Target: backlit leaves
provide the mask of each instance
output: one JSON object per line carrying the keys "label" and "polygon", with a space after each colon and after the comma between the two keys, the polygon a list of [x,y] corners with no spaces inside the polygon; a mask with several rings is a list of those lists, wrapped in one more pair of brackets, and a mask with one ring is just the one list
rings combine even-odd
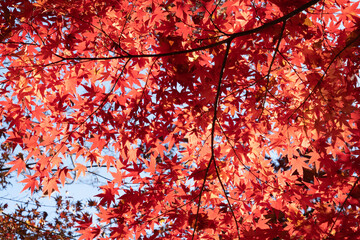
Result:
{"label": "backlit leaves", "polygon": [[[359,4],[352,1],[246,1],[178,1],[36,1],[11,1],[1,2],[1,92],[0,106],[4,143],[18,157],[14,159],[5,158],[11,172],[24,175],[24,187],[32,192],[40,190],[49,197],[63,185],[89,174],[97,174],[107,179],[90,205],[98,207],[93,217],[82,213],[71,219],[83,239],[100,238],[179,239],[256,239],[260,237],[268,239],[306,239],[347,238],[358,232],[359,220],[355,213],[359,210],[358,192],[359,104],[360,99],[358,79]],[[351,227],[344,230],[351,221]]]}

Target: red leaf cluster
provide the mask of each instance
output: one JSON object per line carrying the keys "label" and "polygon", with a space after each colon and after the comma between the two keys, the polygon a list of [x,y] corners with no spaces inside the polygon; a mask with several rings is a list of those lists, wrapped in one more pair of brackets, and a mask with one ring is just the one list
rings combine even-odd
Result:
{"label": "red leaf cluster", "polygon": [[97,209],[93,217],[76,215],[71,221],[76,222],[82,239],[156,239],[353,239],[359,233],[359,144],[360,140],[359,39],[359,2],[343,0],[335,1],[304,0],[300,1],[246,0],[203,1],[199,0],[77,1],[42,0],[9,0],[0,2],[0,65],[1,69],[0,112],[3,144],[17,156],[5,158],[11,172],[24,175],[25,190],[40,191],[49,196],[63,185],[89,174],[106,174],[108,180],[92,200]]}

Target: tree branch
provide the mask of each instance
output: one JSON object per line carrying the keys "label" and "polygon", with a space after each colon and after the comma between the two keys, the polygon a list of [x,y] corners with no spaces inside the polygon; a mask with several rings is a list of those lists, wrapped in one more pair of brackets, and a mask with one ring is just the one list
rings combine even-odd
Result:
{"label": "tree branch", "polygon": [[217,89],[217,91],[214,104],[214,111],[212,124],[211,135],[211,157],[208,164],[200,191],[195,222],[194,229],[192,236],[192,240],[193,240],[195,236],[198,219],[201,203],[202,192],[203,192],[207,178],[208,172],[213,161],[215,165],[215,149],[214,145],[215,137],[215,129],[217,117],[217,112],[219,100],[221,93],[221,88],[222,80],[228,55],[229,52],[232,39],[230,39],[226,44],[226,48],[224,57],[221,68],[220,73]]}
{"label": "tree branch", "polygon": [[186,50],[165,53],[151,54],[128,55],[124,56],[104,57],[93,58],[91,57],[64,57],[56,55],[63,60],[58,61],[71,61],[96,60],[100,60],[123,59],[141,58],[158,57],[163,57],[184,54],[209,49],[230,42],[234,39],[239,37],[244,36],[250,35],[256,33],[273,26],[277,24],[285,21],[291,18],[306,9],[319,2],[321,0],[312,0],[299,8],[279,18],[264,24],[259,27],[248,30],[235,33],[229,36],[228,38],[218,42],[204,46],[199,47]]}
{"label": "tree branch", "polygon": [[274,61],[275,61],[276,53],[280,51],[279,50],[280,44],[282,39],[286,24],[286,20],[284,20],[283,24],[281,29],[279,38],[274,52],[273,55],[268,71],[268,73],[266,76],[267,79],[264,98],[262,106],[262,110],[259,117],[258,116],[259,121],[261,117],[264,110],[267,96],[270,78],[271,71]]}

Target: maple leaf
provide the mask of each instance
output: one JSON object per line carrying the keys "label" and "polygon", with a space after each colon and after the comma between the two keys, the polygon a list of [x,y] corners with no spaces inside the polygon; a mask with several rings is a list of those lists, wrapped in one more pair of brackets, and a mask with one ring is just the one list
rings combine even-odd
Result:
{"label": "maple leaf", "polygon": [[19,156],[16,160],[8,162],[7,164],[12,165],[13,165],[10,169],[8,173],[8,174],[16,170],[17,172],[17,176],[19,176],[23,170],[24,171],[25,171],[27,167],[25,161],[20,157]]}
{"label": "maple leaf", "polygon": [[60,179],[60,183],[64,186],[64,185],[66,182],[66,178],[72,179],[72,177],[70,173],[69,168],[68,170],[65,166],[65,168],[60,168],[62,169],[58,170],[58,178]]}
{"label": "maple leaf", "polygon": [[36,176],[26,175],[25,175],[27,178],[19,182],[25,183],[26,183],[26,184],[22,190],[21,192],[23,192],[23,191],[28,189],[29,188],[30,188],[32,194],[35,190],[39,189],[39,183]]}
{"label": "maple leaf", "polygon": [[48,195],[50,199],[51,194],[55,191],[58,191],[59,193],[58,185],[58,181],[57,179],[49,178],[45,178],[42,183],[43,189],[42,188],[43,192],[44,195]]}
{"label": "maple leaf", "polygon": [[[16,239],[29,234],[29,238],[70,238],[63,232],[77,230],[83,239],[143,239],[258,239],[315,239],[338,238],[351,239],[359,233],[358,202],[360,120],[358,71],[359,67],[359,1],[280,0],[254,1],[225,0],[221,1],[144,1],[17,1],[0,1],[0,58],[1,72],[0,109],[1,127],[0,170],[27,174],[21,181],[36,199],[38,188],[50,196],[75,175],[78,182],[80,176],[111,180],[100,188],[100,193],[91,197],[87,204],[71,204],[62,195],[56,197],[59,223],[51,224],[26,206],[20,212],[31,212],[23,225],[6,215],[0,215],[0,235],[7,239]],[[98,218],[70,213],[73,208],[78,212],[87,212],[89,206]],[[0,175],[0,184],[5,186],[10,175]],[[21,220],[26,215],[14,214]],[[25,226],[38,231],[29,231]]]}
{"label": "maple leaf", "polygon": [[303,159],[299,158],[292,158],[292,159],[290,158],[291,171],[293,174],[296,170],[299,175],[300,173],[300,176],[304,176],[303,175],[304,168],[309,169],[311,169],[307,163],[305,163],[305,161]]}
{"label": "maple leaf", "polygon": [[101,199],[99,204],[104,206],[106,203],[108,208],[111,204],[111,203],[115,201],[115,197],[118,193],[118,190],[119,188],[114,187],[114,183],[113,182],[109,182],[108,185],[100,187],[103,191],[104,192],[96,195],[95,196],[100,198],[102,198]]}
{"label": "maple leaf", "polygon": [[96,137],[87,140],[88,142],[92,142],[92,146],[91,146],[90,150],[92,150],[96,148],[100,151],[103,149],[106,144],[106,142],[103,138],[102,140],[99,135],[94,136]]}
{"label": "maple leaf", "polygon": [[100,233],[101,232],[101,228],[99,226],[91,227],[93,221],[91,216],[90,218],[85,214],[83,214],[82,218],[84,219],[82,220],[78,220],[77,223],[78,225],[76,226],[80,229],[76,231],[82,234],[79,239],[86,239],[84,240],[92,239],[96,238]]}
{"label": "maple leaf", "polygon": [[78,179],[81,175],[82,173],[85,177],[85,175],[88,170],[86,166],[82,164],[78,163],[76,163],[76,167],[72,170],[76,172],[76,179]]}

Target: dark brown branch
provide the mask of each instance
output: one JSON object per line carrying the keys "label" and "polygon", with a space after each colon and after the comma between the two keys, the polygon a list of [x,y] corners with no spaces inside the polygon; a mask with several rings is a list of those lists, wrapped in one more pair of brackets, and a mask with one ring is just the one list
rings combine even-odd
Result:
{"label": "dark brown branch", "polygon": [[[32,169],[32,166],[36,164],[37,163],[29,163],[24,166],[28,169]],[[0,172],[6,172],[10,170],[11,168],[12,167],[7,167],[5,168],[0,168]]]}
{"label": "dark brown branch", "polygon": [[[27,202],[23,201],[10,198],[0,196],[0,200],[1,199],[14,202],[25,204],[30,205],[37,206],[37,204],[31,202]],[[56,206],[55,206],[43,204],[42,206],[41,204],[41,207],[56,208],[58,207]]]}
{"label": "dark brown branch", "polygon": [[63,59],[59,61],[67,61],[71,60],[75,61],[90,60],[100,60],[123,59],[141,58],[158,57],[163,57],[176,55],[185,54],[198,51],[205,50],[227,43],[238,37],[250,35],[256,33],[273,26],[277,24],[285,21],[289,19],[320,1],[321,0],[312,0],[299,8],[277,19],[264,24],[259,27],[245,31],[238,32],[231,35],[228,38],[218,42],[204,46],[199,47],[191,49],[172,52],[165,53],[151,54],[128,55],[124,56],[104,57],[95,58],[89,57],[64,57],[57,55],[57,56]]}
{"label": "dark brown branch", "polygon": [[1,41],[0,44],[16,44],[25,45],[29,45],[40,46],[37,44],[31,43],[21,42],[17,42],[9,41],[7,42]]}
{"label": "dark brown branch", "polygon": [[227,45],[227,46],[224,58],[220,76],[216,99],[215,106],[212,130],[212,137],[211,148],[214,164],[217,177],[220,183],[231,212],[234,219],[237,230],[238,238],[240,240],[240,231],[239,227],[238,222],[227,194],[223,183],[220,176],[219,170],[216,164],[216,160],[214,152],[214,131],[217,119],[217,115],[215,111],[216,111],[218,103],[221,93],[221,83],[226,63],[230,48],[231,42],[231,40]]}
{"label": "dark brown branch", "polygon": [[112,179],[106,177],[101,175],[101,174],[96,173],[92,171],[87,171],[87,172],[96,176],[104,179],[108,181],[112,181]]}
{"label": "dark brown branch", "polygon": [[231,36],[231,34],[226,33],[221,30],[214,22],[212,17],[214,13],[219,5],[221,1],[222,0],[219,0],[216,5],[213,11],[210,13],[206,7],[202,4],[204,8],[209,15],[209,18],[214,27],[219,31],[217,32],[219,32],[226,36]]}
{"label": "dark brown branch", "polygon": [[220,72],[216,95],[214,105],[214,111],[212,124],[211,135],[211,157],[208,164],[203,181],[202,186],[200,190],[196,216],[195,221],[194,228],[192,236],[192,240],[193,240],[195,236],[198,219],[201,203],[202,192],[204,191],[205,185],[207,178],[208,172],[213,161],[215,165],[215,149],[214,145],[215,137],[215,128],[217,117],[217,113],[219,100],[221,93],[221,88],[222,80],[228,55],[229,52],[232,39],[230,39],[226,44],[226,49],[225,53]]}

